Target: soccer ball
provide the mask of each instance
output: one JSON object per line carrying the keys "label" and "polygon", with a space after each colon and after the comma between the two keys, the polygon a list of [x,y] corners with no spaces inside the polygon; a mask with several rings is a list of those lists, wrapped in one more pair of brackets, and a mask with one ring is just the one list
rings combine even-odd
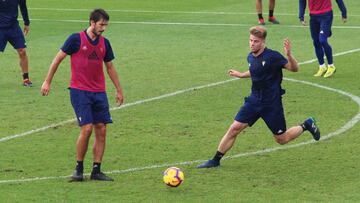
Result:
{"label": "soccer ball", "polygon": [[163,174],[163,180],[165,184],[171,187],[178,187],[184,180],[184,174],[179,168],[175,167],[171,167],[167,169],[166,169]]}

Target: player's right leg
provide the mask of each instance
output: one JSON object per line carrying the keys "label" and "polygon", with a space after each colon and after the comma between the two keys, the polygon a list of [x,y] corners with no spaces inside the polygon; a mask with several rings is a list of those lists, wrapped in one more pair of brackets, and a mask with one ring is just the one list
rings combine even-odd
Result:
{"label": "player's right leg", "polygon": [[234,144],[237,136],[242,130],[249,126],[251,126],[258,120],[259,116],[259,111],[261,110],[261,106],[249,102],[249,99],[245,98],[245,102],[235,117],[234,121],[226,133],[221,140],[219,144],[218,149],[213,158],[213,159],[209,160],[198,166],[198,168],[210,168],[220,166],[220,161],[221,159],[227,151],[231,149],[231,148]]}
{"label": "player's right leg", "polygon": [[231,149],[234,144],[236,140],[237,135],[244,129],[248,126],[248,124],[239,122],[235,120],[234,121],[226,133],[221,140],[219,144],[218,149],[213,159],[207,161],[202,164],[201,164],[196,168],[209,168],[216,167],[220,166],[220,161],[223,156],[227,151]]}
{"label": "player's right leg", "polygon": [[7,34],[6,36],[7,30],[8,29],[0,28],[0,52],[3,52],[5,50],[7,43],[8,39],[7,41]]}

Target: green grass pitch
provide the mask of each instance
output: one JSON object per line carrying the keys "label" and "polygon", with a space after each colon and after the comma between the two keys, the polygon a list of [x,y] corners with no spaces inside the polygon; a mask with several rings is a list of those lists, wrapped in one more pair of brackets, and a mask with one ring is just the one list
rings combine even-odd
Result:
{"label": "green grass pitch", "polygon": [[[283,99],[288,126],[296,125],[310,115],[316,117],[323,136],[330,135],[342,128],[346,130],[320,142],[301,145],[312,139],[310,133],[305,133],[287,146],[300,145],[289,149],[275,150],[278,146],[264,123],[260,121],[239,136],[236,143],[219,169],[197,170],[196,165],[214,155],[218,144],[250,90],[250,79],[228,81],[227,70],[233,68],[243,71],[247,69],[246,57],[248,53],[248,28],[258,23],[255,11],[255,1],[239,0],[135,0],[75,1],[36,0],[27,2],[31,21],[30,31],[27,40],[31,79],[35,83],[33,88],[22,88],[17,54],[8,43],[5,52],[0,54],[1,77],[0,82],[0,202],[11,202],[177,202],[356,202],[360,200],[359,123],[348,128],[346,124],[352,119],[357,122],[359,118],[359,106],[352,98],[331,90],[339,90],[352,95],[356,98],[360,96],[359,77],[360,49],[360,9],[358,0],[345,0],[349,15],[347,24],[342,24],[337,4],[333,1],[334,14],[333,35],[329,40],[335,54],[334,61],[338,72],[330,79],[312,77],[318,67],[316,62],[302,64],[298,73],[284,72],[284,77],[332,88],[330,90],[303,83],[284,80],[283,86],[287,91]],[[75,144],[79,131],[75,122],[68,122],[62,125],[56,125],[74,118],[67,88],[70,75],[69,56],[60,66],[53,81],[49,97],[40,97],[40,88],[53,58],[68,36],[87,28],[90,9],[103,7],[110,15],[110,23],[104,35],[110,40],[116,58],[114,62],[120,76],[127,106],[111,111],[114,123],[108,126],[107,143],[102,169],[114,178],[114,182],[96,182],[88,180],[81,183],[69,183],[67,176],[71,175],[75,162]],[[301,27],[297,17],[298,1],[277,0],[275,14],[282,24],[278,25],[266,25],[268,32],[267,47],[283,52],[282,40],[289,36],[293,45],[293,54],[299,62],[306,62],[315,58],[308,27]],[[185,182],[179,188],[170,188],[162,183],[162,172],[171,165],[179,167],[185,172]],[[107,78],[107,90],[111,107],[115,107],[114,88]],[[91,143],[85,162],[85,172],[90,173],[92,162]],[[264,1],[264,16],[267,16],[268,1]],[[31,132],[53,124],[58,126]],[[195,90],[188,90],[198,86],[205,87]],[[175,95],[168,94],[187,89]],[[167,96],[148,101],[163,95]],[[212,84],[227,81],[221,84]]]}

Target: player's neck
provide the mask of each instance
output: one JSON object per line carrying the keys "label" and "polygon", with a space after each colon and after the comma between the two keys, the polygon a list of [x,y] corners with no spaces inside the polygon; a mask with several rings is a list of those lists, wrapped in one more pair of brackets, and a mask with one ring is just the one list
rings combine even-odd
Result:
{"label": "player's neck", "polygon": [[262,54],[264,51],[266,47],[262,47],[262,48],[257,51],[258,52],[254,52],[251,54],[255,57],[256,57]]}
{"label": "player's neck", "polygon": [[93,33],[90,27],[87,29],[86,28],[86,32],[89,37],[92,41],[96,40],[96,39],[98,36]]}

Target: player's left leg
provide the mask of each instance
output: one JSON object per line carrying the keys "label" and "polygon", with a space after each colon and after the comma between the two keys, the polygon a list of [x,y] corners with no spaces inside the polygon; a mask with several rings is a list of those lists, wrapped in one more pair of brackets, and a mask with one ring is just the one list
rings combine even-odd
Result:
{"label": "player's left leg", "polygon": [[324,76],[326,78],[327,78],[333,75],[336,71],[336,69],[333,63],[333,55],[332,48],[328,42],[328,38],[331,37],[332,34],[331,29],[333,18],[333,14],[334,13],[330,12],[323,16],[322,17],[320,25],[320,30],[321,28],[319,39],[321,44],[323,48],[328,62],[328,66],[327,71]]}
{"label": "player's left leg", "polygon": [[95,137],[93,148],[93,159],[95,163],[101,163],[102,161],[103,156],[105,147],[106,139],[106,124],[100,123],[94,125]]}
{"label": "player's left leg", "polygon": [[294,126],[285,131],[286,132],[279,135],[275,134],[274,133],[274,137],[276,141],[276,142],[282,145],[286,144],[292,140],[293,140],[299,136],[303,133],[303,130],[301,126]]}
{"label": "player's left leg", "polygon": [[93,161],[94,159],[93,168],[90,178],[93,180],[108,181],[112,181],[114,180],[101,172],[101,165],[106,143],[106,123],[112,123],[111,117],[109,111],[109,106],[107,96],[105,92],[101,92],[99,93],[94,93],[93,96],[93,103],[94,101],[93,108],[94,123],[95,139],[93,149]]}
{"label": "player's left leg", "polygon": [[105,148],[106,138],[106,124],[102,123],[98,123],[94,125],[95,135],[95,139],[93,149],[93,161],[94,159],[93,167],[90,178],[93,180],[108,181],[113,181],[113,179],[101,172],[101,164]]}
{"label": "player's left leg", "polygon": [[265,22],[262,15],[262,0],[256,0],[256,9],[258,16],[258,21],[259,25],[265,25]]}
{"label": "player's left leg", "polygon": [[320,22],[318,22],[318,18],[320,17],[315,16],[311,16],[310,19],[310,28],[311,36],[313,41],[313,45],[315,50],[316,56],[318,60],[319,66],[319,68],[316,74],[314,74],[315,77],[319,77],[326,73],[327,70],[324,59],[324,51],[319,40],[320,30]]}
{"label": "player's left leg", "polygon": [[273,23],[274,24],[278,24],[280,23],[273,14],[274,13],[275,5],[275,0],[269,0],[269,14],[268,21]]}
{"label": "player's left leg", "polygon": [[11,33],[8,40],[9,40],[10,44],[16,49],[19,56],[19,63],[22,70],[23,81],[23,85],[27,87],[31,87],[32,85],[32,83],[29,78],[29,74],[28,57],[26,51],[26,45],[24,36],[20,27],[18,26],[20,25],[15,25],[15,26],[11,28]]}
{"label": "player's left leg", "polygon": [[20,61],[19,63],[22,70],[23,82],[23,86],[28,87],[32,87],[32,83],[29,78],[29,74],[28,59],[27,53],[25,48],[19,48],[17,50],[19,57]]}

